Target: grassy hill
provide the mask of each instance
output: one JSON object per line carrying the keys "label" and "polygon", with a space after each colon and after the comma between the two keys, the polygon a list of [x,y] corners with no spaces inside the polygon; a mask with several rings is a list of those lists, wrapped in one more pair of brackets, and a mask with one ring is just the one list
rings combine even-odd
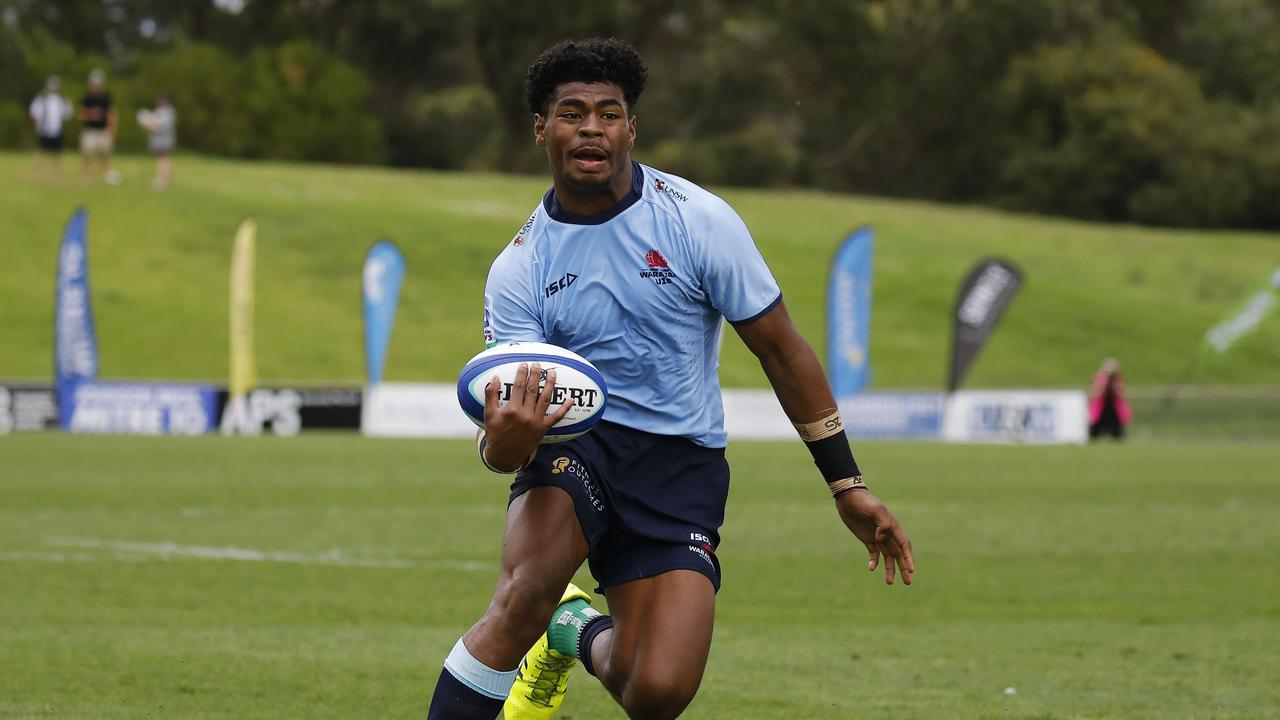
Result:
{"label": "grassy hill", "polygon": [[[120,378],[225,379],[227,372],[227,280],[232,234],[243,216],[258,220],[257,359],[262,379],[359,382],[364,375],[359,294],[360,266],[370,243],[387,236],[402,245],[409,266],[386,372],[387,379],[447,381],[480,346],[481,288],[489,263],[522,224],[548,184],[548,179],[178,158],[176,186],[161,193],[149,189],[150,159],[121,158],[122,187],[82,186],[75,180],[77,158],[66,157],[64,183],[36,181],[27,155],[0,154],[0,248],[6,267],[0,275],[0,377],[49,377],[55,256],[62,226],[77,204],[89,207],[91,281],[103,376]],[[744,217],[783,288],[791,314],[821,353],[826,265],[840,237],[854,226],[870,222],[877,230],[871,353],[875,387],[940,387],[949,351],[951,308],[959,281],[977,260],[994,254],[1011,259],[1025,270],[1026,284],[969,376],[969,387],[1083,385],[1104,355],[1119,356],[1133,384],[1160,384],[1176,378],[1205,332],[1280,264],[1280,237],[1252,233],[1173,231],[1067,222],[970,208],[814,193],[722,190]],[[1280,384],[1280,315],[1223,357],[1200,364],[1191,380],[1201,384]],[[727,386],[761,386],[764,377],[742,345],[732,337],[725,345],[722,373]]]}

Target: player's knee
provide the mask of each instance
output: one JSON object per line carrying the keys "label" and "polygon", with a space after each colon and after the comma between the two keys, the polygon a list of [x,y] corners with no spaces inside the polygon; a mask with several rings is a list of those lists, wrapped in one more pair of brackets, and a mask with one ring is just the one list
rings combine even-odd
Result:
{"label": "player's knee", "polygon": [[521,637],[531,635],[530,644],[546,630],[546,626],[564,590],[563,586],[552,586],[529,574],[504,573],[500,579],[488,612],[492,619],[501,624],[505,631]]}
{"label": "player's knee", "polygon": [[661,668],[646,669],[629,677],[622,697],[622,703],[629,717],[650,720],[659,720],[678,717],[692,701],[700,683],[700,673],[683,672],[668,666]]}

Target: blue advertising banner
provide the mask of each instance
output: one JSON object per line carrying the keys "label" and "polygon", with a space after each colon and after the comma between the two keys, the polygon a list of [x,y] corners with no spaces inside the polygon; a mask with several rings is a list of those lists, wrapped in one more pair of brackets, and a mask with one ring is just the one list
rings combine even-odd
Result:
{"label": "blue advertising banner", "polygon": [[375,385],[381,381],[405,268],[403,255],[395,244],[388,240],[380,240],[368,252],[364,265],[362,291],[367,381],[370,386]]}
{"label": "blue advertising banner", "polygon": [[58,257],[55,302],[54,375],[59,394],[78,382],[95,379],[98,373],[98,359],[89,288],[87,253],[87,212],[82,206],[74,212],[65,229]]}
{"label": "blue advertising banner", "polygon": [[838,400],[855,394],[867,384],[870,378],[869,352],[873,239],[873,231],[868,225],[855,230],[842,242],[833,259],[828,280],[827,297],[827,370],[834,394]]}
{"label": "blue advertising banner", "polygon": [[59,400],[60,423],[64,430],[76,433],[157,435],[197,435],[213,431],[218,424],[218,395],[216,387],[203,385],[141,382],[99,382],[88,381],[75,384]]}
{"label": "blue advertising banner", "polygon": [[937,392],[867,392],[856,396],[839,398],[839,407],[846,432],[850,438],[937,440],[941,435],[945,402],[945,395]]}

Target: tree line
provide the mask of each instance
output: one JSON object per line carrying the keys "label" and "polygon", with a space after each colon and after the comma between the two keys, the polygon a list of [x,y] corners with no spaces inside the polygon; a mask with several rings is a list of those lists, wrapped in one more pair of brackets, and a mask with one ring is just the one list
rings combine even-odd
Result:
{"label": "tree line", "polygon": [[[608,0],[574,5],[500,0],[156,0],[0,0],[0,144],[18,148],[32,143],[25,107],[49,74],[61,74],[68,95],[78,92],[90,67],[105,68],[124,117],[166,90],[179,111],[180,145],[188,150],[240,157],[528,172],[544,167],[521,91],[526,67],[542,48],[566,36],[613,35],[635,44],[650,66],[650,86],[639,103],[639,158],[706,184],[803,187],[982,204],[1089,219],[1194,226],[1280,228],[1280,0]],[[124,121],[120,141],[126,147],[143,147],[142,130]]]}

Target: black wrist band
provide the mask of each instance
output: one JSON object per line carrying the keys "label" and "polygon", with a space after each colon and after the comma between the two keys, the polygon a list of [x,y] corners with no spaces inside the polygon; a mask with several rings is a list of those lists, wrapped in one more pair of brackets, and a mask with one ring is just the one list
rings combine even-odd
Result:
{"label": "black wrist band", "polygon": [[845,432],[842,430],[835,434],[820,440],[806,443],[815,463],[828,484],[849,477],[861,475],[860,471],[851,451]]}

